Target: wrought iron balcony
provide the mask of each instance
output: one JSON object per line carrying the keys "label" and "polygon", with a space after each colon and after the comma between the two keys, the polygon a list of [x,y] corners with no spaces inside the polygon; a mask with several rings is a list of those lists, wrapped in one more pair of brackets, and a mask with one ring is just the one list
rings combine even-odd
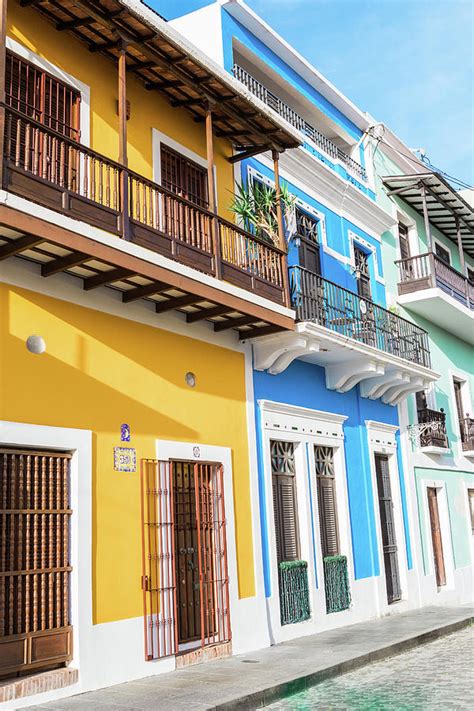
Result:
{"label": "wrought iron balcony", "polygon": [[367,181],[367,175],[364,167],[354,160],[339,148],[329,139],[317,130],[287,104],[269,90],[249,73],[239,65],[235,64],[233,68],[233,74],[240,81],[256,96],[292,125],[299,130],[328,155],[335,160],[339,161],[361,181]]}
{"label": "wrought iron balcony", "polygon": [[399,294],[407,294],[437,287],[464,305],[474,309],[474,285],[462,274],[433,253],[429,252],[395,262],[399,267],[400,275]]}
{"label": "wrought iron balcony", "polygon": [[298,321],[307,321],[319,324],[332,331],[413,363],[430,368],[430,356],[427,333],[415,324],[380,306],[371,301],[299,266],[290,267],[290,290],[291,302],[296,312]]}
{"label": "wrought iron balcony", "polygon": [[215,276],[281,304],[285,303],[284,271],[286,267],[285,253],[271,243],[264,241],[222,218],[114,161],[47,127],[30,117],[7,107],[4,147],[5,166],[3,180],[4,189],[58,212],[102,229],[208,274]]}
{"label": "wrought iron balcony", "polygon": [[459,421],[461,437],[461,445],[463,451],[474,451],[474,418],[467,416]]}
{"label": "wrought iron balcony", "polygon": [[446,429],[446,415],[443,409],[439,411],[428,408],[424,408],[417,411],[418,421],[418,430],[419,444],[420,448],[433,447],[448,448],[449,444]]}

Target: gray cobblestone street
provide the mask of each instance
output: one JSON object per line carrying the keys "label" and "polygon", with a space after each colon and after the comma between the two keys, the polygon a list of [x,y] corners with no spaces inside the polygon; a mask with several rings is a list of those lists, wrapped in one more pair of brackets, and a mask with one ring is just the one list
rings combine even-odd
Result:
{"label": "gray cobblestone street", "polygon": [[299,711],[353,709],[368,711],[396,711],[460,709],[472,709],[474,705],[473,689],[474,675],[474,628],[471,627],[420,647],[414,650],[327,681],[305,691],[266,707],[270,711]]}

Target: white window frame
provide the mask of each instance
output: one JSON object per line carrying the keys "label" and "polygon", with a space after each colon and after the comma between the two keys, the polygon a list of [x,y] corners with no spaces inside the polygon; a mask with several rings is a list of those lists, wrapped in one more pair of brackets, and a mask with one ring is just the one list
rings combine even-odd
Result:
{"label": "white window frame", "polygon": [[[433,576],[435,586],[440,594],[445,590],[449,591],[454,589],[454,562],[452,538],[447,497],[446,483],[444,480],[428,479],[421,479],[422,499],[421,505],[422,511],[421,517],[425,529],[428,553],[428,559],[429,571],[428,575]],[[428,500],[427,488],[435,488],[439,491],[437,495],[443,552],[443,556],[446,578],[446,584],[438,588],[436,584],[436,577],[434,560],[434,556]]]}
{"label": "white window frame", "polygon": [[400,223],[404,225],[408,231],[408,238],[410,253],[412,257],[414,257],[420,254],[420,245],[416,222],[410,217],[399,209],[398,208],[396,214],[397,220],[397,224],[394,230],[396,233],[396,247],[397,259],[401,259],[400,245],[399,226]]}
{"label": "white window frame", "polygon": [[[267,529],[271,583],[271,595],[269,599],[270,625],[277,640],[281,641],[314,632],[315,625],[322,616],[326,617],[326,607],[317,497],[317,487],[313,449],[315,444],[334,448],[334,460],[336,471],[337,510],[340,552],[347,557],[349,582],[352,588],[354,581],[354,573],[350,529],[350,522],[345,460],[343,424],[347,418],[346,416],[260,399],[258,404],[261,414]],[[309,620],[295,625],[281,626],[278,578],[278,569],[274,520],[270,440],[280,440],[294,443],[300,550],[301,559],[308,563],[308,580],[311,615]],[[350,609],[337,614],[343,616],[351,613]],[[318,582],[317,590],[315,582],[316,577]]]}
{"label": "white window frame", "polygon": [[438,259],[442,259],[436,255],[435,245],[439,246],[445,251],[449,254],[449,266],[453,267],[452,266],[452,255],[451,248],[444,244],[441,240],[434,236],[432,238],[433,247],[432,252],[433,250],[434,255],[438,257]]}
{"label": "white window frame", "polygon": [[67,83],[79,92],[81,96],[80,109],[80,143],[86,147],[90,147],[90,87],[86,84],[32,51],[11,37],[6,37],[6,48],[10,50],[42,70],[47,72],[63,82]]}
{"label": "white window frame", "polygon": [[[394,605],[398,605],[408,600],[408,563],[406,553],[406,539],[403,512],[400,474],[397,450],[396,433],[400,427],[366,419],[368,441],[373,497],[374,513],[380,571],[377,587],[380,609],[387,611],[394,609]],[[377,479],[375,464],[375,454],[381,454],[388,457],[389,472],[392,501],[394,508],[394,520],[397,545],[397,556],[401,594],[401,598],[399,602],[389,604],[387,600],[385,570]]]}

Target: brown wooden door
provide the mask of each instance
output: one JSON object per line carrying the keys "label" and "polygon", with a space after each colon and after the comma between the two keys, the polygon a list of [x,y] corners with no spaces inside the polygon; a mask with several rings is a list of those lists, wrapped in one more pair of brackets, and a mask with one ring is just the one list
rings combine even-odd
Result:
{"label": "brown wooden door", "polygon": [[70,622],[70,520],[72,512],[70,508],[69,471],[70,454],[10,449],[0,449],[0,678],[27,673],[36,670],[66,665],[72,659],[72,628]]}
{"label": "brown wooden door", "polygon": [[442,539],[439,514],[437,488],[427,488],[429,510],[431,531],[436,579],[438,587],[446,585],[446,577],[444,559]]}
{"label": "brown wooden door", "polygon": [[399,577],[398,560],[398,552],[393,511],[393,505],[391,489],[388,456],[375,453],[375,459],[380,517],[385,573],[387,596],[388,603],[390,604],[401,599],[401,590]]}
{"label": "brown wooden door", "polygon": [[299,252],[299,265],[314,274],[321,275],[321,269],[320,250],[318,230],[318,220],[302,210],[296,207],[296,221],[297,235],[300,241]]}
{"label": "brown wooden door", "polygon": [[399,223],[398,227],[399,231],[399,237],[400,255],[401,259],[409,259],[411,256],[409,241],[409,236],[408,229],[403,223]]}

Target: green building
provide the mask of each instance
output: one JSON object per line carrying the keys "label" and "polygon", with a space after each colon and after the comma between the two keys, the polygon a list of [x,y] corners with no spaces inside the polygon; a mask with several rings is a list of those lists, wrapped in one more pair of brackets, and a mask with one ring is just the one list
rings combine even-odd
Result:
{"label": "green building", "polygon": [[425,329],[429,332],[432,368],[439,373],[439,379],[425,390],[422,382],[418,392],[400,405],[401,440],[406,467],[411,476],[410,504],[419,530],[414,536],[419,576],[420,605],[468,602],[473,599],[474,561],[474,286],[474,215],[472,191],[457,192],[443,176],[432,171],[409,150],[388,128],[381,124],[371,129],[372,162],[379,203],[392,213],[397,224],[383,235],[383,264],[389,308]]}

